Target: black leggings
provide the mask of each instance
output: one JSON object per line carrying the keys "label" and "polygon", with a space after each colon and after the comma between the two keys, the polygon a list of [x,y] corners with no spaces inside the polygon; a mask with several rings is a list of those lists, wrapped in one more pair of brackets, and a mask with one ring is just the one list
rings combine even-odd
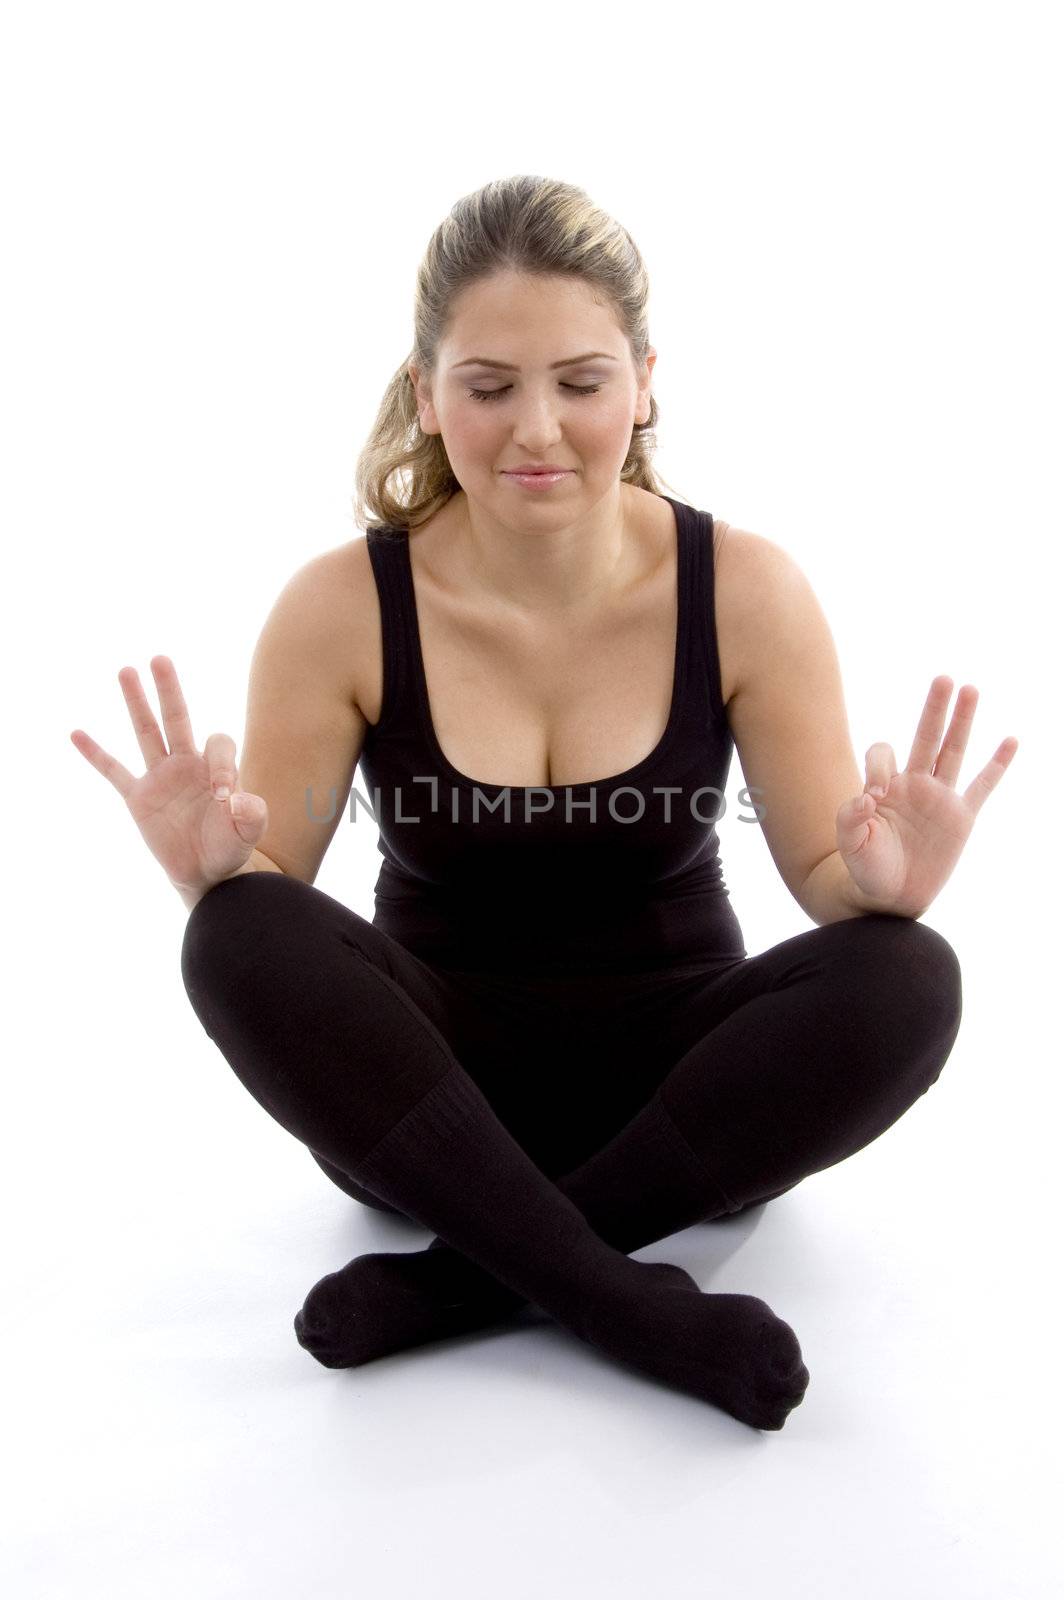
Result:
{"label": "black leggings", "polygon": [[813,927],[755,956],[724,964],[621,976],[485,975],[431,967],[345,904],[292,876],[260,871],[221,881],[189,914],[180,957],[186,992],[204,1027],[256,1101],[303,1144],[340,1189],[376,1209],[397,1210],[353,1178],[363,1159],[456,1062],[485,1096],[494,1114],[544,1174],[555,1183],[607,1146],[656,1094],[708,1174],[706,1220],[775,1197],[869,1144],[897,1120],[937,1079],[959,1032],[962,1005],[960,965],[948,940],[925,923],[878,913]]}

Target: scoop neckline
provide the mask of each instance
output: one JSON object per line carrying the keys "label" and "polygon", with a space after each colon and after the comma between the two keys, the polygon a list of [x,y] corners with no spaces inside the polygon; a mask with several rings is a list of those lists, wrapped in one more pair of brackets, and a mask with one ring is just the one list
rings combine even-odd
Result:
{"label": "scoop neckline", "polygon": [[672,508],[676,546],[676,625],[672,687],[666,726],[655,747],[636,764],[617,774],[573,784],[553,785],[499,785],[474,779],[458,770],[444,753],[433,724],[417,609],[417,599],[409,547],[409,529],[402,529],[403,564],[412,620],[413,653],[417,695],[423,732],[434,759],[455,786],[484,793],[545,794],[563,794],[573,791],[599,789],[607,785],[614,785],[639,776],[664,756],[672,740],[678,721],[683,685],[682,678],[687,658],[688,609],[684,594],[685,548],[681,505],[671,497],[663,495]]}

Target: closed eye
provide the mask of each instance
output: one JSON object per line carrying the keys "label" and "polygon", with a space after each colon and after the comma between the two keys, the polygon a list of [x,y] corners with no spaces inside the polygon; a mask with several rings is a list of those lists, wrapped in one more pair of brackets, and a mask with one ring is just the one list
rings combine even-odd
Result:
{"label": "closed eye", "polygon": [[[471,397],[482,401],[497,399],[508,391],[512,386],[506,385],[492,391],[486,391],[473,388],[467,391]],[[597,393],[602,385],[581,386],[562,383],[562,387],[579,394],[586,395]]]}

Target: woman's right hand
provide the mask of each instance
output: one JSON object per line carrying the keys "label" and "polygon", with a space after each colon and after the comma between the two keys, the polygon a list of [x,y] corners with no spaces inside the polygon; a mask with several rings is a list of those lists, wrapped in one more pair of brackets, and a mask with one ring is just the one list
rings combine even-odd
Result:
{"label": "woman's right hand", "polygon": [[[210,734],[202,753],[196,750],[189,715],[174,666],[169,657],[158,655],[150,663],[159,695],[166,737],[165,741],[134,668],[124,666],[117,675],[148,770],[136,778],[80,728],[70,734],[73,744],[121,795],[148,846],[178,890],[202,893],[246,864],[267,825],[267,804],[262,797],[236,789],[236,745],[226,733]],[[233,813],[234,800],[244,806],[240,815]]]}

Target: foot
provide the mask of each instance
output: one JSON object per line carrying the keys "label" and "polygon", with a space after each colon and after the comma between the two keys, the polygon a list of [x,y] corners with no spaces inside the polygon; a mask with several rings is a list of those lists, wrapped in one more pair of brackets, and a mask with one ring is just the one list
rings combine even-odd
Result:
{"label": "foot", "polygon": [[[793,1330],[756,1296],[702,1293],[692,1276],[670,1263],[633,1263],[638,1270],[638,1292],[626,1306],[606,1308],[600,1317],[592,1315],[580,1336],[614,1357],[716,1405],[755,1428],[778,1430],[804,1395],[810,1377]],[[356,1366],[399,1351],[512,1319],[529,1302],[449,1247],[419,1252],[363,1254],[318,1282],[310,1292],[294,1323],[299,1344],[327,1367]]]}
{"label": "foot", "polygon": [[713,1404],[757,1429],[778,1430],[803,1398],[810,1379],[795,1332],[760,1298],[742,1294],[705,1293],[649,1281],[649,1288],[632,1297],[626,1310],[615,1305],[590,1318],[581,1336],[620,1361]]}
{"label": "foot", "polygon": [[294,1322],[298,1342],[324,1365],[334,1367],[356,1366],[412,1347],[498,1323],[529,1303],[458,1252],[428,1248],[420,1251],[361,1255],[313,1286]]}
{"label": "foot", "polygon": [[[441,1241],[441,1247],[412,1252],[366,1254],[354,1259],[339,1271],[326,1275],[313,1287],[293,1322],[298,1342],[326,1367],[355,1366],[439,1339],[497,1324],[530,1305],[528,1301]],[[699,1287],[683,1269],[667,1264],[650,1264],[655,1281],[695,1289]]]}

